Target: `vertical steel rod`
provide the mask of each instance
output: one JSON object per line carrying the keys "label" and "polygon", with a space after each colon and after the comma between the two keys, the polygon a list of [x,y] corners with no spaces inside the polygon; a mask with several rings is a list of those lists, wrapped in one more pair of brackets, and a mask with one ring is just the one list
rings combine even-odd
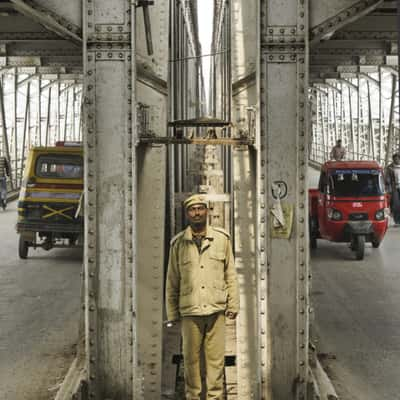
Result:
{"label": "vertical steel rod", "polygon": [[370,85],[369,81],[367,81],[368,97],[368,104],[369,124],[369,131],[368,129],[369,134],[368,147],[368,152],[370,156],[372,152],[372,157],[374,160],[376,155],[375,148],[375,138],[373,121],[372,114],[371,100]]}
{"label": "vertical steel rod", "polygon": [[[0,79],[0,99],[1,105],[0,107],[1,119],[3,138],[3,150],[5,151],[6,157],[10,162],[10,156],[10,150],[8,138],[7,133],[6,119],[5,112],[4,100],[3,81],[1,77]],[[14,184],[12,179],[10,179],[10,181],[12,189],[14,189]]]}
{"label": "vertical steel rod", "polygon": [[17,127],[18,123],[17,121],[18,109],[18,72],[16,67],[14,70],[14,94],[13,92],[14,98],[13,116],[14,132],[14,177],[15,187],[19,186],[18,185],[18,131]]}
{"label": "vertical steel rod", "polygon": [[38,83],[38,126],[39,144],[41,147],[42,143],[42,135],[41,116],[41,112],[42,106],[41,102],[42,98],[42,91],[41,80],[41,76],[39,76]]}
{"label": "vertical steel rod", "polygon": [[29,129],[29,120],[30,98],[30,82],[27,83],[26,98],[25,108],[24,123],[23,138],[21,154],[20,167],[21,171],[19,184],[21,187],[21,183],[23,175],[25,159],[25,150],[26,144],[27,132]]}
{"label": "vertical steel rod", "polygon": [[392,75],[392,86],[391,101],[389,119],[388,133],[386,150],[385,161],[385,165],[388,165],[392,151],[393,143],[393,133],[394,109],[396,93],[396,79],[397,79],[395,75]]}
{"label": "vertical steel rod", "polygon": [[67,124],[68,116],[69,98],[69,89],[67,89],[66,92],[66,101],[64,117],[64,125],[63,136],[63,140],[66,141],[67,135]]}
{"label": "vertical steel rod", "polygon": [[47,112],[46,122],[45,141],[45,146],[47,147],[49,144],[49,132],[50,120],[51,102],[51,89],[52,91],[51,85],[48,89],[48,93]]}
{"label": "vertical steel rod", "polygon": [[355,142],[354,128],[353,113],[352,101],[351,90],[349,86],[348,88],[349,110],[350,128],[350,140],[352,148],[353,158],[354,159],[356,159],[355,152],[356,147]]}

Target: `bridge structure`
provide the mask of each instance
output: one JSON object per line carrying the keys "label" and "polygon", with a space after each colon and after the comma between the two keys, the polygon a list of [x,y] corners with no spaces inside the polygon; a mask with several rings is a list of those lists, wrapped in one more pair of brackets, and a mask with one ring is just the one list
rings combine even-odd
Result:
{"label": "bridge structure", "polygon": [[[0,104],[1,146],[13,166],[9,188],[18,189],[28,148],[33,145],[51,145],[60,140],[83,140],[85,159],[85,226],[84,271],[82,278],[82,342],[76,358],[56,399],[159,399],[173,392],[171,348],[179,352],[177,344],[171,345],[164,321],[163,293],[168,239],[184,225],[181,201],[189,192],[204,191],[212,204],[212,222],[228,228],[232,235],[240,286],[241,309],[236,326],[232,328],[235,363],[231,399],[314,399],[320,393],[314,367],[315,357],[309,343],[313,308],[309,297],[312,275],[309,267],[307,170],[309,159],[325,162],[335,141],[341,137],[352,159],[375,159],[386,165],[399,146],[399,103],[397,2],[385,0],[283,0],[275,1],[214,0],[213,42],[209,56],[211,73],[210,83],[205,81],[197,1],[99,0],[0,0]],[[286,232],[276,228],[274,209],[280,204],[291,226]]]}

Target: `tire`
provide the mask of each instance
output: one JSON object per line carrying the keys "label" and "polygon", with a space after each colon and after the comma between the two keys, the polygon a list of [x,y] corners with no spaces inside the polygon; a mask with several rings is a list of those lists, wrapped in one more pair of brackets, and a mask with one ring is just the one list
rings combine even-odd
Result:
{"label": "tire", "polygon": [[313,236],[311,236],[310,239],[310,248],[312,249],[316,249],[317,247],[317,238]]}
{"label": "tire", "polygon": [[19,256],[21,259],[27,259],[29,246],[27,240],[26,242],[20,234],[19,240],[19,244],[18,248]]}
{"label": "tire", "polygon": [[376,239],[374,239],[373,238],[372,243],[373,248],[379,248],[381,242]]}
{"label": "tire", "polygon": [[355,239],[355,246],[356,258],[357,260],[361,260],[364,258],[365,246],[365,236],[363,235],[357,235]]}

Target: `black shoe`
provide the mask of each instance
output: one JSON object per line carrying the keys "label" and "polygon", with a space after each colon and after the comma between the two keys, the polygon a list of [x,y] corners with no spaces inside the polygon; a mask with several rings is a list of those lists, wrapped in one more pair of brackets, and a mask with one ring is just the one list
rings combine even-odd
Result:
{"label": "black shoe", "polygon": [[7,205],[5,201],[3,200],[2,199],[2,204],[3,212],[5,210]]}

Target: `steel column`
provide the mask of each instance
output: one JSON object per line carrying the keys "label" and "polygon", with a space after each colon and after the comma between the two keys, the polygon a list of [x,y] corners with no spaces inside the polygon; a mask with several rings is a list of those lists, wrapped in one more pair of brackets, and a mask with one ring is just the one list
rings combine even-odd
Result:
{"label": "steel column", "polygon": [[[261,397],[271,399],[307,399],[309,315],[308,217],[307,169],[308,165],[308,125],[308,46],[308,0],[289,0],[271,1],[261,0],[261,29],[263,49],[261,56],[260,81],[261,141],[261,179],[259,203],[260,226],[258,247],[260,267],[258,284],[259,298],[259,311],[264,310],[264,314],[260,314],[261,368]],[[293,213],[293,226],[288,238],[283,238],[273,226],[272,209],[278,206],[274,197],[280,198],[285,211],[285,223],[289,225],[289,213]]]}
{"label": "steel column", "polygon": [[84,0],[83,5],[83,16],[85,119],[84,142],[85,174],[85,248],[84,257],[85,275],[86,366],[88,373],[89,399],[141,399],[142,378],[137,367],[135,318],[136,310],[135,229],[136,159],[132,134],[135,127],[134,84],[136,77],[134,50],[135,34],[135,2],[98,0]]}

